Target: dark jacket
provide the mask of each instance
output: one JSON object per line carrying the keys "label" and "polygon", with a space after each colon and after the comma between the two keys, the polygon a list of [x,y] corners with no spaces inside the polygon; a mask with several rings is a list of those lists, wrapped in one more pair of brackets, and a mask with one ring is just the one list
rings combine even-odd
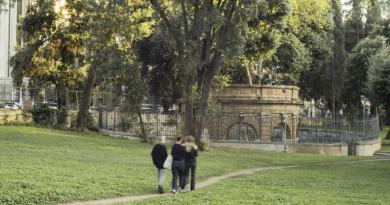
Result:
{"label": "dark jacket", "polygon": [[172,150],[171,153],[173,161],[184,161],[186,156],[186,152],[185,147],[180,144],[175,144],[172,146]]}
{"label": "dark jacket", "polygon": [[185,162],[188,163],[196,163],[196,158],[198,155],[198,151],[194,149],[194,146],[192,146],[186,149],[186,157]]}
{"label": "dark jacket", "polygon": [[167,157],[167,151],[165,146],[160,144],[156,144],[153,149],[151,154],[153,161],[154,165],[158,168],[160,169],[164,169],[163,165]]}

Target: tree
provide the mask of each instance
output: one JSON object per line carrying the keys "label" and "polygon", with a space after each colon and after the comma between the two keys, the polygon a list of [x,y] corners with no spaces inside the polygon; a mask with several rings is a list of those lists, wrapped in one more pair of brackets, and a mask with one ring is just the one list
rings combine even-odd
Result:
{"label": "tree", "polygon": [[20,85],[23,81],[23,77],[29,77],[29,80],[36,85],[45,84],[54,84],[58,87],[67,87],[77,89],[83,81],[83,77],[82,66],[82,61],[78,66],[74,62],[79,58],[84,58],[81,53],[83,33],[81,28],[85,21],[85,17],[82,17],[79,3],[69,4],[68,8],[60,8],[70,12],[65,15],[61,12],[55,12],[55,5],[56,1],[46,1],[40,0],[30,6],[25,17],[22,19],[22,23],[19,29],[23,35],[22,38],[25,45],[17,48],[17,52],[11,59],[11,66],[13,66],[12,74],[15,84]]}
{"label": "tree", "polygon": [[[387,45],[382,47],[379,51],[370,58],[369,61],[368,77],[367,84],[368,90],[371,95],[375,101],[384,105],[386,112],[386,116],[387,122],[390,122],[390,111],[389,113],[390,105],[390,47]],[[387,134],[385,139],[390,139],[390,129]]]}
{"label": "tree", "polygon": [[10,64],[13,68],[12,73],[14,84],[20,86],[23,82],[23,78],[29,77],[30,84],[37,86],[54,84],[58,90],[66,88],[75,89],[79,89],[83,83],[84,79],[84,66],[83,61],[78,60],[85,58],[82,53],[84,32],[82,28],[86,21],[87,15],[83,15],[82,2],[79,1],[68,3],[66,7],[58,8],[63,12],[57,12],[55,8],[58,1],[53,0],[49,1],[39,0],[32,4],[28,8],[27,13],[18,29],[22,35],[24,46],[16,48],[17,52],[10,60]]}
{"label": "tree", "polygon": [[345,23],[346,32],[345,34],[346,38],[345,43],[345,47],[347,52],[351,51],[354,47],[354,46],[358,44],[360,40],[364,38],[363,21],[364,14],[363,16],[364,2],[366,0],[349,0],[346,4],[352,7],[352,9],[347,13],[346,18],[347,19]]}
{"label": "tree", "polygon": [[335,121],[336,115],[335,111],[336,109],[336,99],[340,100],[339,98],[343,88],[343,83],[344,63],[346,54],[345,47],[345,38],[344,40],[345,32],[344,27],[342,23],[341,5],[339,0],[332,0],[333,16],[334,25],[333,34],[334,44],[332,50],[333,51],[331,79],[332,79],[332,113],[333,121]]}
{"label": "tree", "polygon": [[195,127],[194,134],[197,142],[200,143],[202,127],[202,120],[207,107],[207,102],[212,84],[213,78],[218,70],[219,64],[222,58],[238,55],[243,53],[243,46],[246,38],[249,18],[257,18],[254,11],[260,11],[262,5],[271,6],[266,8],[276,13],[283,13],[289,5],[286,1],[271,0],[267,1],[239,1],[235,0],[223,1],[202,1],[198,0],[190,1],[174,1],[170,2],[171,7],[167,8],[164,4],[155,0],[149,0],[159,17],[160,25],[166,28],[175,41],[177,51],[180,64],[185,75],[185,92],[186,100],[185,135],[189,134],[193,126],[192,95],[192,86],[195,79],[195,73],[197,73],[197,83],[201,97],[199,107],[195,119]]}
{"label": "tree", "polygon": [[138,60],[143,63],[143,72],[145,73],[150,89],[150,94],[152,94],[157,102],[161,104],[166,112],[181,96],[181,91],[183,80],[183,74],[176,55],[175,54],[175,49],[173,39],[166,38],[166,35],[160,35],[165,33],[163,32],[155,32],[155,33],[138,41],[136,46],[138,51]]}
{"label": "tree", "polygon": [[13,7],[15,3],[16,2],[19,0],[0,0],[0,13],[5,12],[9,11],[8,10],[7,6],[9,7]]}
{"label": "tree", "polygon": [[378,36],[374,39],[366,38],[361,41],[355,46],[346,60],[346,87],[344,95],[344,102],[347,106],[347,110],[354,112],[356,107],[360,107],[361,103],[361,96],[366,96],[367,92],[367,85],[366,87],[367,79],[367,74],[369,66],[368,62],[369,58],[382,48],[385,43],[387,39],[381,36]]}
{"label": "tree", "polygon": [[133,61],[133,53],[131,50],[131,43],[134,39],[142,36],[145,32],[142,28],[149,17],[143,10],[148,8],[142,2],[122,0],[99,1],[93,0],[86,0],[85,6],[85,10],[89,17],[88,22],[84,29],[89,32],[85,41],[85,45],[87,53],[85,60],[88,65],[88,77],[83,89],[83,96],[77,118],[77,129],[83,131],[86,124],[86,119],[91,100],[91,96],[93,89],[105,80],[113,81],[117,78],[125,73],[123,70],[128,68]]}
{"label": "tree", "polygon": [[378,0],[369,0],[367,3],[367,7],[366,22],[364,28],[365,37],[369,36],[370,32],[373,30],[375,25],[379,24],[382,18],[382,13],[380,5]]}

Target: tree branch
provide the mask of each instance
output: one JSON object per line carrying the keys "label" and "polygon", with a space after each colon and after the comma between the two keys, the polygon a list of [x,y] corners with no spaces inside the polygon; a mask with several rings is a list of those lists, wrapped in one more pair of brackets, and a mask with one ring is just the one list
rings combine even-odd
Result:
{"label": "tree branch", "polygon": [[185,34],[185,38],[187,42],[188,45],[189,39],[189,29],[187,15],[185,7],[185,3],[183,2],[186,0],[182,0],[181,2],[181,6],[183,14],[183,19]]}

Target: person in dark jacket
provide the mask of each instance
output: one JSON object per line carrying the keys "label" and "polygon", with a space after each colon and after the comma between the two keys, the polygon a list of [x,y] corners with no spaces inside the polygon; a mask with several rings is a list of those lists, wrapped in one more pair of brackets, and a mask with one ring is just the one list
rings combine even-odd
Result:
{"label": "person in dark jacket", "polygon": [[164,179],[165,181],[166,170],[163,165],[167,157],[167,152],[166,148],[163,144],[165,143],[165,136],[160,136],[158,139],[158,144],[155,145],[153,149],[151,154],[153,161],[153,162],[157,169],[158,193],[162,194],[164,193],[163,189]]}
{"label": "person in dark jacket", "polygon": [[[185,166],[184,179],[184,184],[186,185],[184,189],[185,192],[192,191],[194,191],[195,187],[195,172],[197,164],[196,162],[196,158],[198,155],[198,151],[197,153],[198,148],[197,145],[194,144],[194,139],[191,135],[187,137],[186,152]],[[191,185],[188,184],[189,176],[190,168],[191,170]]]}
{"label": "person in dark jacket", "polygon": [[[181,145],[182,137],[180,134],[176,136],[176,142],[172,147],[171,151],[172,159],[172,173],[173,177],[172,182],[172,192],[176,194],[184,189],[184,172],[185,162],[184,162],[186,154],[185,148],[186,147]],[[179,189],[177,189],[177,179],[179,176]]]}

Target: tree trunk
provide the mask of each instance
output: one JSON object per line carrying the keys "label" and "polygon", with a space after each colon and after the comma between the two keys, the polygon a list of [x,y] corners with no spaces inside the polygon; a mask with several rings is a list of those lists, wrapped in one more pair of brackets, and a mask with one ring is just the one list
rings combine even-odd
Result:
{"label": "tree trunk", "polygon": [[141,131],[141,136],[139,136],[141,142],[148,142],[148,138],[146,137],[148,137],[146,131],[143,121],[141,112],[140,109],[137,113],[140,121]]}
{"label": "tree trunk", "polygon": [[202,92],[201,98],[197,115],[196,119],[195,130],[195,139],[197,144],[200,145],[200,149],[203,150],[203,147],[201,143],[201,139],[203,124],[203,117],[205,112],[207,108],[207,101],[209,97],[209,94],[211,89],[213,78],[218,67],[219,62],[221,57],[221,53],[219,52],[215,54],[215,55],[211,65],[208,70],[203,87]]}
{"label": "tree trunk", "polygon": [[[383,130],[382,123],[381,114],[380,116],[380,111],[378,112],[379,118],[379,124],[380,130]],[[377,110],[379,110],[378,107]]]}
{"label": "tree trunk", "polygon": [[249,85],[252,85],[252,79],[250,71],[247,65],[246,68],[246,73],[247,81]]}
{"label": "tree trunk", "polygon": [[83,96],[80,105],[77,118],[77,130],[82,131],[84,131],[84,129],[86,126],[87,117],[88,111],[90,107],[90,104],[95,81],[96,79],[96,73],[95,71],[91,71],[88,73],[88,77],[85,85],[83,89]]}
{"label": "tree trunk", "polygon": [[390,129],[389,129],[387,134],[385,138],[386,140],[390,140]]}
{"label": "tree trunk", "polygon": [[261,85],[262,77],[262,69],[263,57],[261,57],[258,63],[259,63],[257,71],[257,76],[258,74],[259,80],[258,85]]}
{"label": "tree trunk", "polygon": [[193,74],[191,73],[186,76],[185,89],[185,131],[184,135],[186,136],[190,134],[193,126],[193,105],[192,92],[192,88]]}

